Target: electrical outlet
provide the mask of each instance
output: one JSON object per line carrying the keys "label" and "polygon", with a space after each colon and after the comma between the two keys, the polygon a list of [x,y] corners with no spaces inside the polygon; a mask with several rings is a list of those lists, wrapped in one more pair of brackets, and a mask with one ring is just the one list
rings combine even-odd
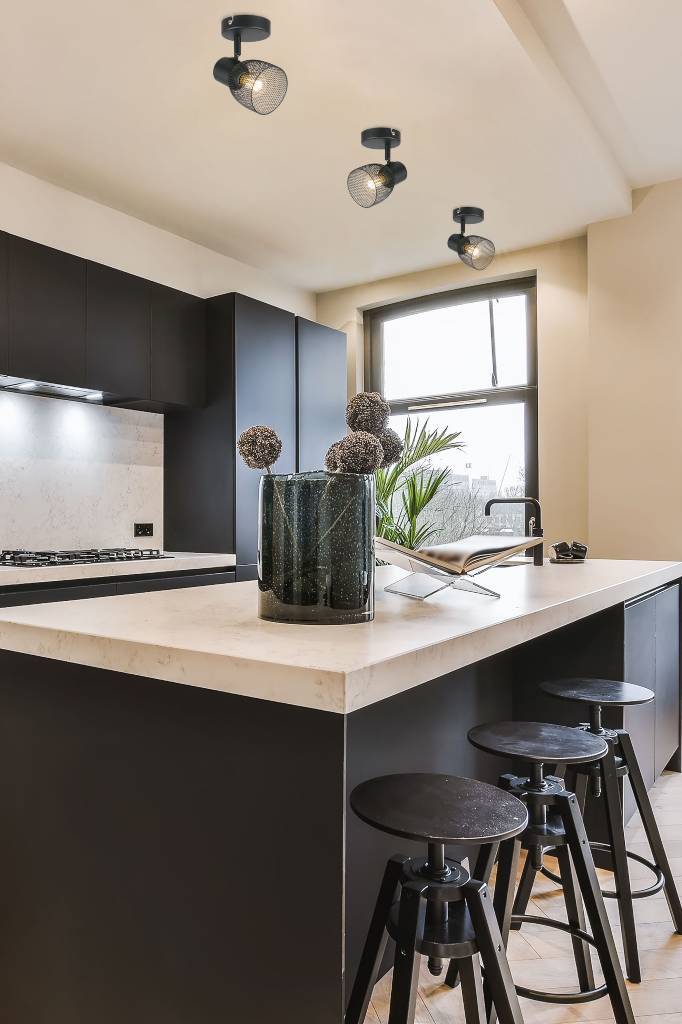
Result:
{"label": "electrical outlet", "polygon": [[153,537],[154,531],[154,527],[153,523],[134,523],[134,537]]}

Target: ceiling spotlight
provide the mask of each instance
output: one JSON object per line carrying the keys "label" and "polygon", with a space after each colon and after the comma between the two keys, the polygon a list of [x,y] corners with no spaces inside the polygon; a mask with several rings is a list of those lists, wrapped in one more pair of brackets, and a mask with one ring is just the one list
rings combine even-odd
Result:
{"label": "ceiling spotlight", "polygon": [[216,80],[227,86],[235,99],[248,109],[262,115],[270,114],[280,105],[286,95],[288,82],[284,70],[272,64],[259,60],[241,60],[241,42],[254,42],[269,38],[271,29],[270,20],[261,16],[240,14],[223,18],[221,27],[222,35],[234,42],[234,57],[219,59],[214,67],[213,73]]}
{"label": "ceiling spotlight", "polygon": [[448,246],[458,254],[460,258],[468,267],[478,270],[483,270],[487,268],[495,257],[495,247],[492,241],[479,235],[465,235],[466,224],[477,224],[482,222],[484,218],[484,212],[481,208],[464,206],[453,209],[453,219],[460,224],[460,234],[452,234],[448,240]]}
{"label": "ceiling spotlight", "polygon": [[390,128],[380,127],[367,129],[361,132],[361,141],[363,146],[372,149],[384,150],[385,164],[375,163],[367,164],[356,168],[348,174],[347,185],[351,197],[360,207],[369,208],[385,200],[391,193],[395,185],[405,180],[407,176],[405,165],[391,160],[391,149],[399,145],[401,140],[400,130]]}

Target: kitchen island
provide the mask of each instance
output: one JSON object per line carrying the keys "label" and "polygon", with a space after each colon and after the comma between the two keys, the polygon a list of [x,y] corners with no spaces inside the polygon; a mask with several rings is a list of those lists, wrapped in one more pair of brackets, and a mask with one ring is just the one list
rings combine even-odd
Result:
{"label": "kitchen island", "polygon": [[679,590],[682,562],[590,561],[583,565],[497,568],[486,575],[501,600],[446,590],[422,603],[382,591],[401,571],[386,567],[378,571],[375,622],[351,626],[292,626],[257,620],[255,582],[0,610],[0,730],[4,955],[0,961],[0,1016],[17,1024],[95,1020],[100,1024],[215,1024],[248,1018],[263,1024],[341,1024],[345,977],[352,978],[384,860],[410,845],[373,832],[347,812],[348,793],[357,783],[378,773],[420,770],[454,772],[493,781],[503,764],[473,750],[465,740],[468,727],[497,717],[575,721],[574,709],[537,698],[537,680],[578,672],[645,683],[658,691],[662,709],[640,710],[631,727],[649,778],[679,755]]}

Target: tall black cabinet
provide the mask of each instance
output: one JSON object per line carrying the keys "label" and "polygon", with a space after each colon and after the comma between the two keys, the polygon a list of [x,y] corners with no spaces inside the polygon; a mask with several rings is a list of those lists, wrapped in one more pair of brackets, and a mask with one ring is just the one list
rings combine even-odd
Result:
{"label": "tall black cabinet", "polygon": [[165,422],[164,460],[165,543],[169,550],[236,552],[238,580],[256,577],[259,472],[247,468],[236,454],[236,440],[242,431],[255,423],[273,426],[283,440],[283,452],[274,471],[282,473],[321,468],[327,446],[345,433],[346,375],[346,335],[237,293],[211,298],[207,303],[207,400],[203,409],[168,413]]}
{"label": "tall black cabinet", "polygon": [[347,371],[346,337],[340,332],[299,317],[296,321],[298,406],[297,411],[297,466],[299,473],[322,468],[325,454],[332,443],[344,436],[347,430],[345,422],[345,383]]}

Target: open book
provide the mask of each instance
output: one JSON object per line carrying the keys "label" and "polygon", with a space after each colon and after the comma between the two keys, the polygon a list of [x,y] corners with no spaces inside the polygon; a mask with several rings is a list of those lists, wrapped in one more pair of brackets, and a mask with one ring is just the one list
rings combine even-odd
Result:
{"label": "open book", "polygon": [[469,574],[498,564],[533,547],[543,543],[543,538],[488,535],[475,535],[452,543],[428,546],[415,550],[411,550],[396,543],[377,537],[375,541],[376,556],[383,561],[407,569],[412,572],[427,572],[435,570],[451,575]]}

